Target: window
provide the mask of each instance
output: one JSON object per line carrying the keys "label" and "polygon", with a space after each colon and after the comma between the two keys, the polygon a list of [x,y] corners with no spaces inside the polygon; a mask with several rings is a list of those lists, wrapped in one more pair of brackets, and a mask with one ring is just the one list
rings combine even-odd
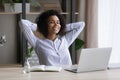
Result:
{"label": "window", "polygon": [[110,63],[120,63],[120,57],[119,59],[120,55],[120,35],[119,37],[120,31],[120,7],[119,3],[120,5],[120,0],[99,0],[99,2],[98,7],[99,5],[98,11],[99,9],[98,14],[99,12],[98,16],[99,14],[98,21],[98,46],[101,47],[112,47],[112,52],[110,60]]}

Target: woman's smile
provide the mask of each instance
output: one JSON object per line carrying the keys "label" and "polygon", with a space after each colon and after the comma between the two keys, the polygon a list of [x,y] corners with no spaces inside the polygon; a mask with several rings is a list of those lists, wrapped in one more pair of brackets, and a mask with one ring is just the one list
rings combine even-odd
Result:
{"label": "woman's smile", "polygon": [[57,34],[59,32],[61,27],[59,19],[56,15],[52,15],[54,16],[50,16],[48,20],[48,34]]}

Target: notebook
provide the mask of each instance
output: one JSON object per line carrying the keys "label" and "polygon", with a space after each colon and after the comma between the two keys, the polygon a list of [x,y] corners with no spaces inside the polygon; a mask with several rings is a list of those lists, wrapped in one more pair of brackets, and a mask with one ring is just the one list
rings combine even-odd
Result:
{"label": "notebook", "polygon": [[112,48],[110,47],[106,47],[108,48],[90,48],[82,49],[81,52],[79,59],[79,62],[77,66],[73,68],[73,67],[65,69],[66,70],[74,72],[78,73],[76,72],[88,72],[92,71],[105,70],[107,69],[109,61]]}

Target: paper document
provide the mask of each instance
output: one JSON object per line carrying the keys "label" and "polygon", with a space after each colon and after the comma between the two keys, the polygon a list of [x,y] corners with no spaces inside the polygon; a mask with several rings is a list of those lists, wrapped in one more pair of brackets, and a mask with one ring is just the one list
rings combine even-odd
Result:
{"label": "paper document", "polygon": [[34,72],[45,71],[58,72],[62,70],[62,67],[56,66],[47,66],[43,65],[40,65],[36,66],[32,66],[30,69],[31,72]]}

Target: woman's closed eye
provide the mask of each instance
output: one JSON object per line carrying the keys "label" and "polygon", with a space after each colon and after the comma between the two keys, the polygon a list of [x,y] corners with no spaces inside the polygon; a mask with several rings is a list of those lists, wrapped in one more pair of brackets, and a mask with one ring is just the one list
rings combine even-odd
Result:
{"label": "woman's closed eye", "polygon": [[52,24],[60,24],[60,21],[54,22],[56,21],[50,21],[47,23]]}

